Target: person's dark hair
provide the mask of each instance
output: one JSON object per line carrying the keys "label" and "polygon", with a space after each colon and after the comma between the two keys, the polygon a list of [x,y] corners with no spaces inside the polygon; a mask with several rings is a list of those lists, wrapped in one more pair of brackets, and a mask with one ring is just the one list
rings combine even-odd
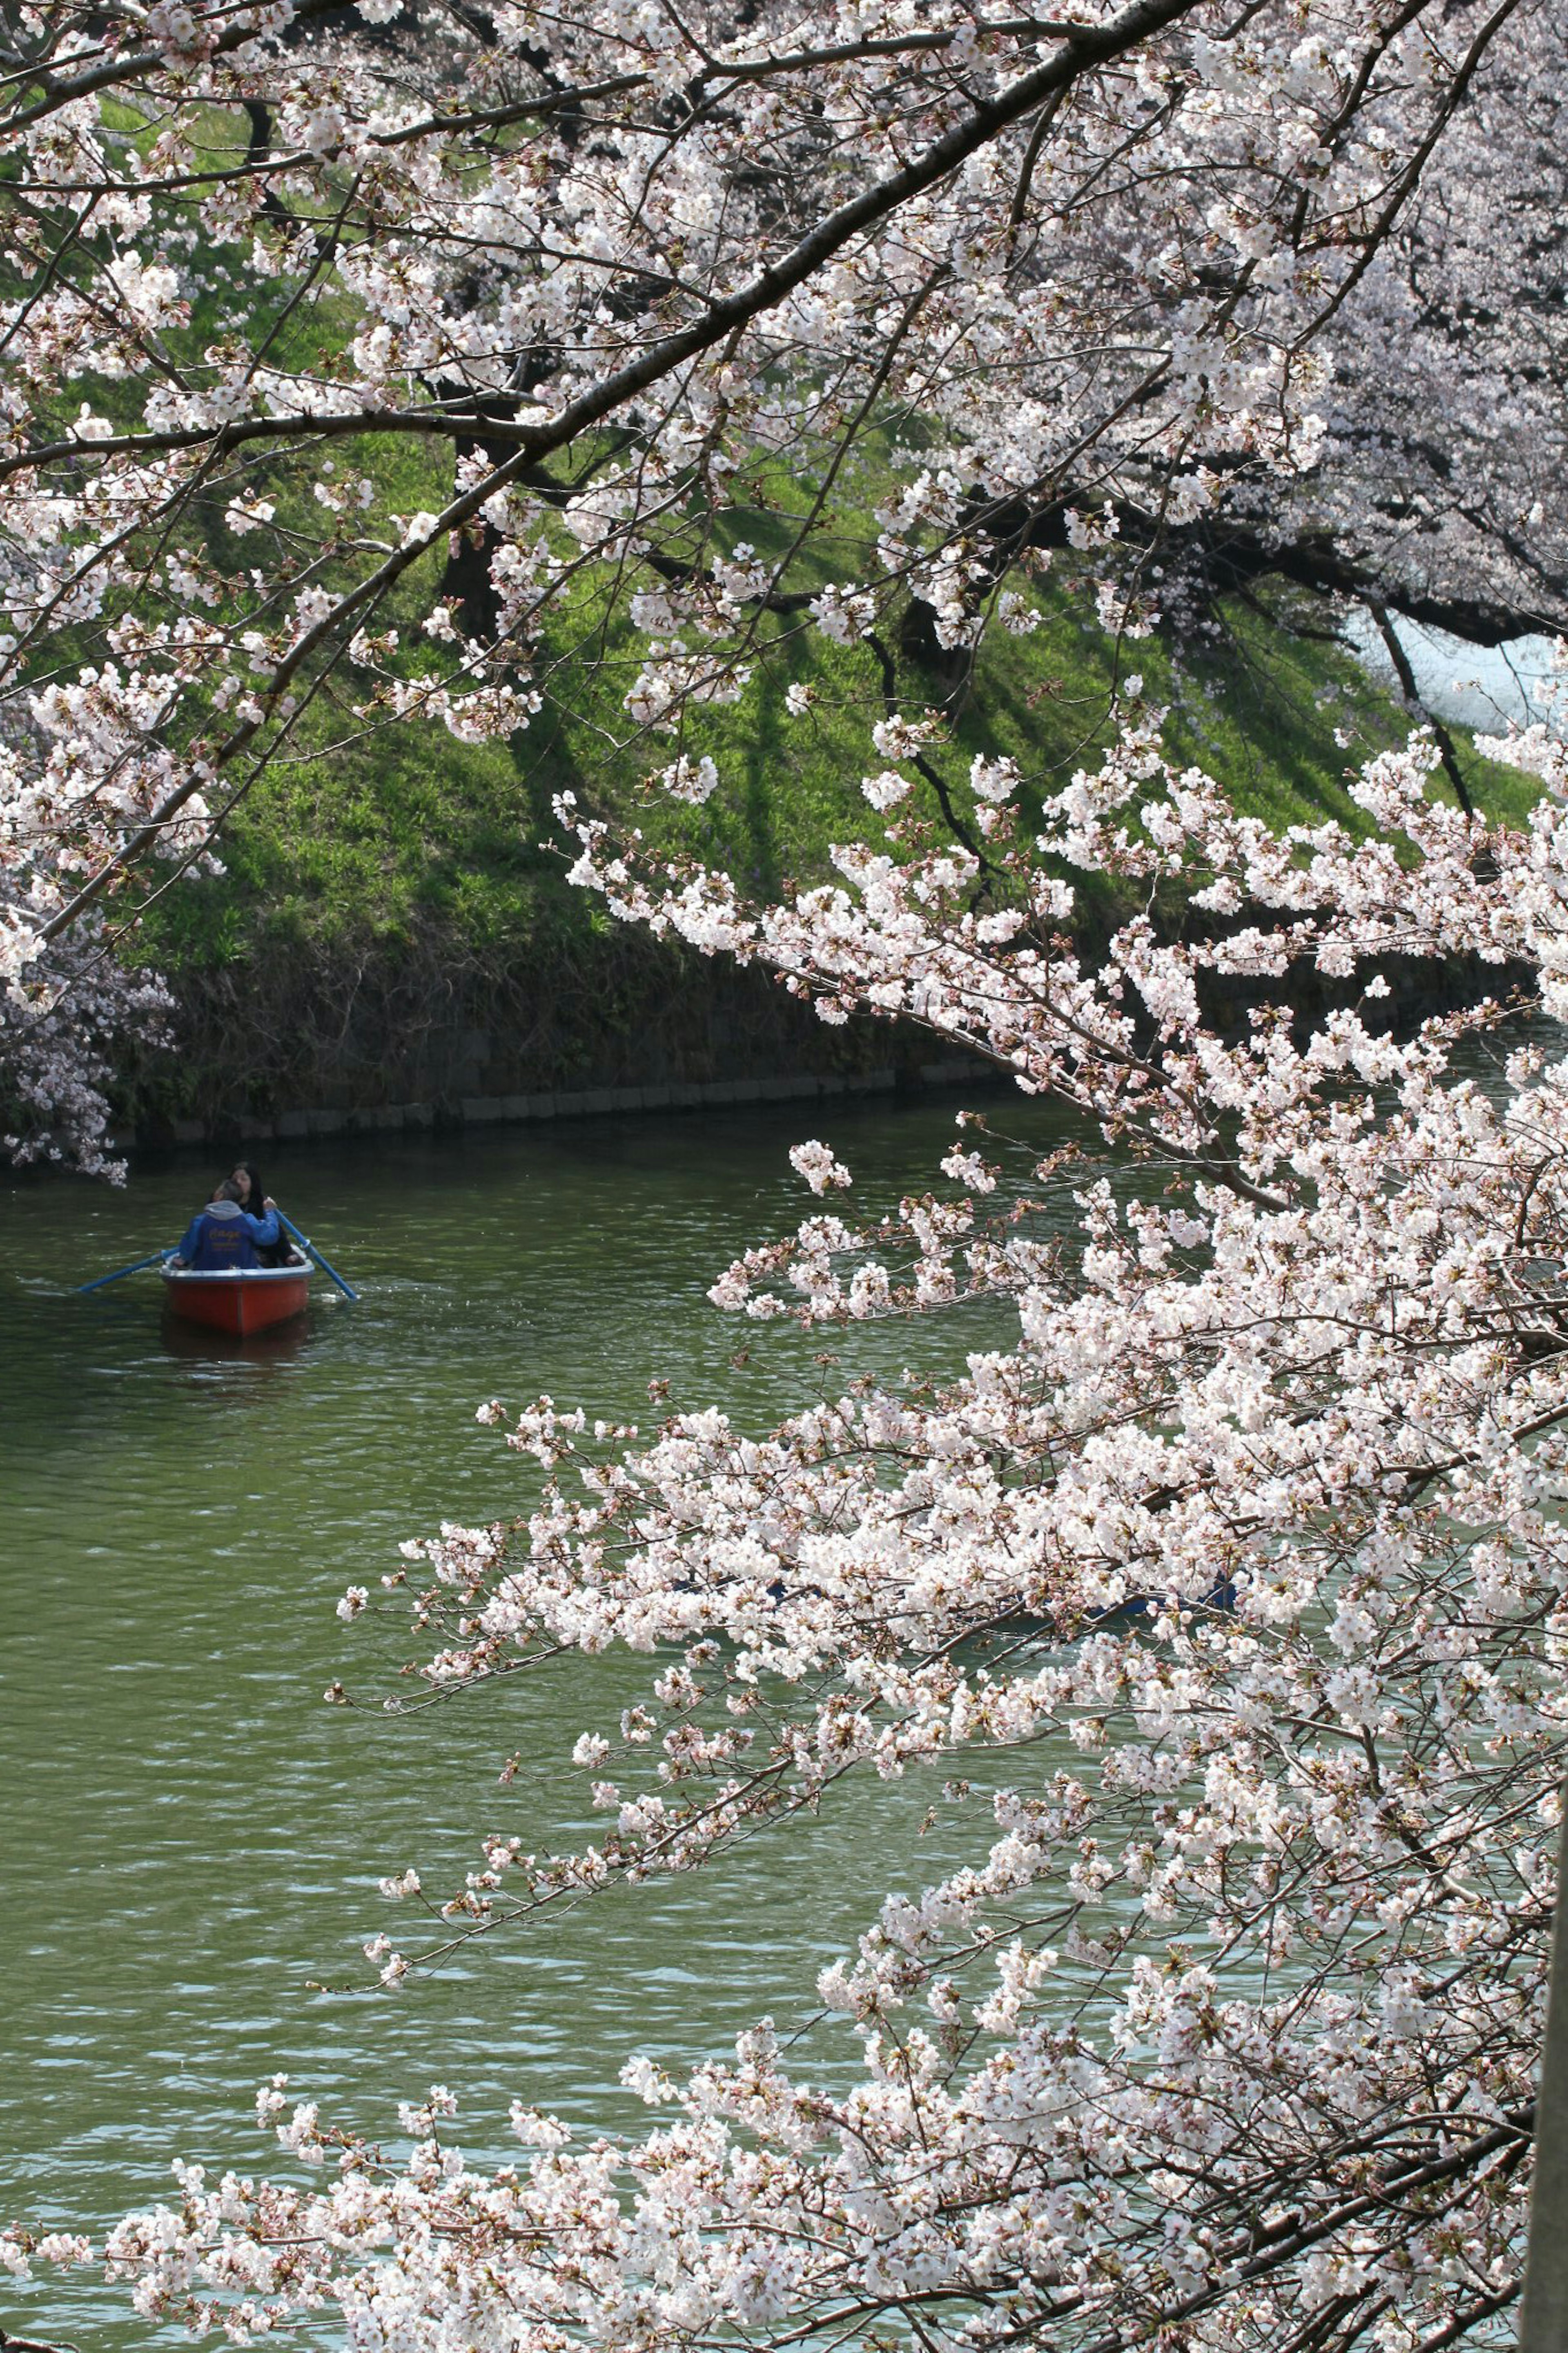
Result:
{"label": "person's dark hair", "polygon": [[225,1178],[216,1189],[213,1199],[239,1204],[241,1198],[241,1189],[233,1177],[229,1176]]}
{"label": "person's dark hair", "polygon": [[[255,1163],[247,1161],[235,1163],[233,1176],[235,1180],[242,1174],[249,1179],[249,1192],[244,1198],[243,1206],[249,1214],[258,1219],[265,1218],[267,1191]],[[273,1245],[257,1245],[259,1261],[263,1266],[286,1265],[294,1262],[299,1255],[287,1236],[280,1233]]]}

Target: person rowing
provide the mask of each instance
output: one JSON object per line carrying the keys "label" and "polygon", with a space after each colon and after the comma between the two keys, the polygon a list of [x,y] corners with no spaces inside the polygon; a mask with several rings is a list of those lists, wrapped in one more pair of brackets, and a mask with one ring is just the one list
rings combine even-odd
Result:
{"label": "person rowing", "polygon": [[282,1234],[274,1203],[264,1198],[258,1214],[253,1214],[241,1205],[241,1188],[232,1176],[222,1181],[210,1202],[194,1218],[170,1264],[197,1271],[253,1271],[264,1263],[260,1252],[276,1248]]}
{"label": "person rowing", "polygon": [[[160,1250],[78,1287],[84,1292],[94,1292],[156,1264],[178,1289],[182,1274],[225,1271],[296,1275],[300,1305],[312,1262],[351,1303],[359,1294],[310,1239],[294,1228],[265,1191],[253,1164],[244,1163],[216,1188],[205,1208],[198,1212],[176,1250]],[[217,1296],[198,1284],[184,1287],[188,1295]],[[249,1285],[253,1293],[271,1292],[272,1284]],[[279,1285],[276,1295],[281,1301],[289,1286]],[[205,1314],[194,1320],[214,1320]]]}

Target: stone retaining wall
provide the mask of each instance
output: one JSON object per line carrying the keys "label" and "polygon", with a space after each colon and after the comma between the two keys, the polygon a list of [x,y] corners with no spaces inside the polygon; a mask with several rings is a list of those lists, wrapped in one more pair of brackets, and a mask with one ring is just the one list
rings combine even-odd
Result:
{"label": "stone retaining wall", "polygon": [[140,1126],[119,1125],[115,1148],[127,1151],[454,1130],[573,1118],[692,1110],[796,1101],[805,1102],[963,1085],[979,1090],[1007,1083],[1005,1076],[977,1058],[963,1056],[895,1069],[889,1065],[854,1074],[748,1078],[637,1086],[615,1086],[543,1093],[462,1097],[448,1101],[379,1106],[356,1110],[321,1108],[289,1111],[269,1119],[238,1116],[143,1122]]}

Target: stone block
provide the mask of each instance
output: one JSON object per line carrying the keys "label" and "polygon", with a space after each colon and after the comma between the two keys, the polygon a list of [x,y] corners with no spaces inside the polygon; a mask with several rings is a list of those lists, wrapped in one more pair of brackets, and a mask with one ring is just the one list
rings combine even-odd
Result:
{"label": "stone block", "polygon": [[412,1103],[403,1107],[403,1123],[405,1130],[423,1131],[430,1130],[434,1124],[434,1111],[432,1106],[426,1103]]}
{"label": "stone block", "polygon": [[309,1134],[312,1137],[323,1137],[340,1135],[346,1130],[346,1115],[342,1110],[321,1109],[310,1112],[307,1115]]}
{"label": "stone block", "polygon": [[637,1087],[622,1086],[605,1091],[608,1096],[608,1108],[617,1113],[640,1111],[644,1106],[644,1091]]}
{"label": "stone block", "polygon": [[675,1090],[668,1084],[657,1084],[644,1087],[641,1091],[642,1107],[647,1110],[655,1110],[669,1108],[674,1099]]}
{"label": "stone block", "polygon": [[526,1105],[525,1116],[531,1120],[551,1120],[557,1115],[558,1099],[555,1094],[547,1092],[531,1094],[523,1099]]}
{"label": "stone block", "polygon": [[505,1116],[500,1099],[491,1096],[472,1096],[462,1098],[460,1105],[464,1124],[493,1124]]}
{"label": "stone block", "polygon": [[277,1137],[283,1140],[299,1140],[307,1137],[310,1132],[310,1116],[305,1111],[291,1111],[279,1114],[275,1124]]}

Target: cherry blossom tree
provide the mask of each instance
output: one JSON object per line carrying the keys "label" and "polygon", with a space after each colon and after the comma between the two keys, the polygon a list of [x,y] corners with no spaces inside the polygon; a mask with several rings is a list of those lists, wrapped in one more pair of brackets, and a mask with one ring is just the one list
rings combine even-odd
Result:
{"label": "cherry blossom tree", "polygon": [[[1475,123],[1479,91],[1548,79],[1551,11],[1539,0],[1144,0],[1054,17],[993,5],[638,5],[534,7],[159,5],[15,7],[4,16],[0,108],[7,155],[0,513],[6,598],[0,696],[45,747],[5,783],[5,987],[68,1008],[54,949],[97,906],[119,934],[304,728],[318,747],[392,723],[508,735],[620,669],[616,747],[694,799],[718,777],[679,743],[688,712],[737,697],[761,665],[794,680],[812,633],[865,648],[884,703],[898,642],[963,667],[984,631],[1037,626],[1031,575],[1058,553],[1094,587],[1104,625],[1136,637],[1225,544],[1308,545],[1277,496],[1319,464],[1329,365],[1319,337],[1404,267],[1393,254],[1426,185]],[[1335,578],[1361,583],[1364,551],[1348,547]]]}
{"label": "cherry blossom tree", "polygon": [[[770,969],[831,1020],[859,1011],[919,1023],[1081,1114],[1081,1148],[1040,1161],[973,1116],[893,1217],[855,1220],[853,1173],[820,1138],[794,1155],[821,1208],[718,1276],[718,1308],[821,1330],[991,1298],[1017,1330],[937,1388],[863,1381],[758,1438],[712,1409],[617,1429],[549,1400],[483,1408],[530,1468],[515,1520],[411,1541],[402,1570],[429,1696],[528,1683],[566,1649],[649,1652],[646,1699],[575,1746],[601,1835],[559,1852],[525,1838],[498,1796],[467,1883],[429,1893],[400,1864],[383,1887],[417,1923],[366,1948],[385,1983],[607,1886],[708,1867],[761,1828],[804,1838],[826,1791],[874,1773],[973,1820],[969,1861],[913,1897],[890,1895],[816,1995],[858,2042],[849,2081],[811,2081],[766,2022],[681,2081],[633,2058],[626,2079],[658,2114],[640,2143],[589,2139],[520,2106],[514,2165],[465,2163],[440,2084],[400,2113],[411,2148],[390,2156],[279,2080],[259,2094],[280,2179],[179,2173],[177,2201],[85,2241],[0,2239],[11,2270],[102,2253],[143,2311],[247,2336],[335,2322],[353,2348],[514,2353],[804,2342],[1404,2352],[1505,2340],[1519,2284],[1563,1777],[1568,1289],[1568,843],[1551,728],[1501,746],[1546,787],[1523,831],[1447,805],[1426,735],[1354,778],[1360,822],[1271,832],[1164,752],[1162,714],[1124,670],[1105,747],[1068,781],[955,753],[942,698],[907,708],[876,650],[913,610],[945,650],[1032,623],[1031,569],[1061,540],[1122,638],[1153,625],[1162,535],[1234,513],[1319,462],[1323,333],[1362,297],[1480,78],[1534,19],[1527,7],[1159,0],[1057,20],[955,8],[677,9],[629,5],[351,27],[328,12],[186,7],[16,18],[15,206],[38,237],[8,318],[17,387],[2,511],[17,544],[10,674],[40,736],[31,830],[5,837],[14,877],[43,840],[74,884],[15,951],[36,965],[163,846],[179,861],[309,715],[510,732],[591,662],[624,664],[625,736],[678,801],[715,787],[689,715],[821,634],[873,654],[862,839],[837,851],[834,878],[769,906],[568,801],[577,881],[618,917]],[[217,255],[249,254],[230,328],[202,319],[175,258],[188,206]],[[1480,983],[1413,1029],[1389,1022],[1390,974],[1465,960]],[[841,561],[833,491],[852,466],[874,484],[875,543]],[[1103,956],[1079,944],[1085,893],[1117,911]],[[930,830],[914,779],[937,780],[959,826]],[[983,1800],[964,1771],[982,1750],[1006,1763]]]}
{"label": "cherry blossom tree", "polygon": [[1560,17],[1542,13],[1518,26],[1515,37],[1490,56],[1444,158],[1415,195],[1334,334],[1335,387],[1325,402],[1331,455],[1305,491],[1302,545],[1321,548],[1328,579],[1335,564],[1361,572],[1374,600],[1392,582],[1396,607],[1469,639],[1491,643],[1526,628],[1561,628],[1568,573],[1554,499],[1567,413],[1562,329],[1565,189],[1554,178],[1563,156],[1564,29]]}
{"label": "cherry blossom tree", "polygon": [[156,976],[127,969],[115,955],[101,920],[95,913],[45,957],[28,956],[0,997],[0,1100],[12,1130],[0,1137],[0,1150],[16,1166],[42,1158],[67,1162],[83,1174],[122,1178],[125,1165],[112,1158],[111,1113],[108,1091],[134,1056],[167,1042],[171,999]]}

